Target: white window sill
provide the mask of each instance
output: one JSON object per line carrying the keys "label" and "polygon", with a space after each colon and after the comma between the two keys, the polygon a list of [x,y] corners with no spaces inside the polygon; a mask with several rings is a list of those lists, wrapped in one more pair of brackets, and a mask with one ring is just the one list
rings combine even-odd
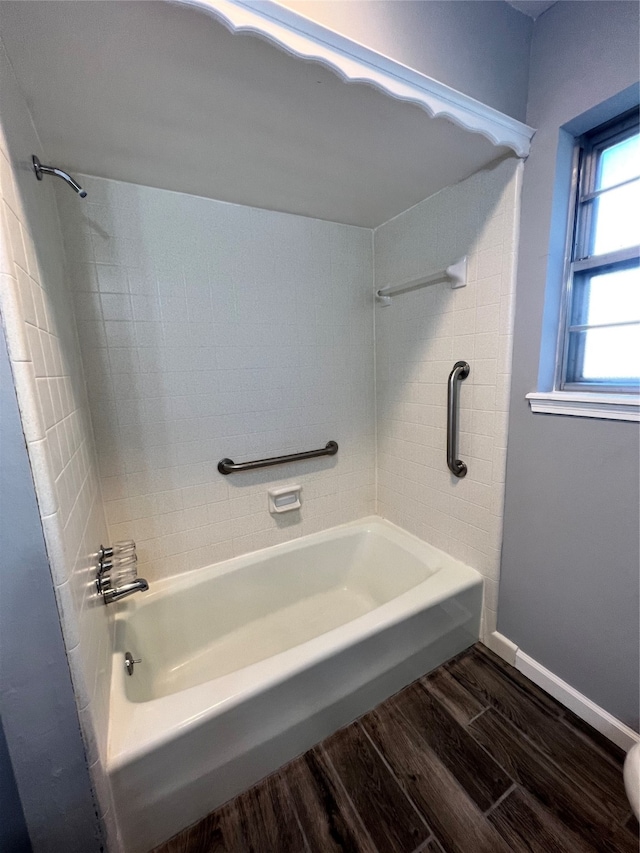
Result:
{"label": "white window sill", "polygon": [[541,413],[613,420],[622,420],[640,422],[640,396],[634,395],[611,395],[581,392],[555,392],[536,392],[527,394],[525,398],[529,400],[532,412]]}

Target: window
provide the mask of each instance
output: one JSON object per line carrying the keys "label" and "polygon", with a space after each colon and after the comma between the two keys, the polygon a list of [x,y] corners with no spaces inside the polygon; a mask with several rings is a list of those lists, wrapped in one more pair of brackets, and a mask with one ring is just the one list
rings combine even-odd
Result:
{"label": "window", "polygon": [[598,391],[610,394],[638,393],[640,381],[640,135],[637,109],[579,138],[576,153],[578,165],[573,211],[573,226],[567,262],[566,285],[556,382],[557,391]]}

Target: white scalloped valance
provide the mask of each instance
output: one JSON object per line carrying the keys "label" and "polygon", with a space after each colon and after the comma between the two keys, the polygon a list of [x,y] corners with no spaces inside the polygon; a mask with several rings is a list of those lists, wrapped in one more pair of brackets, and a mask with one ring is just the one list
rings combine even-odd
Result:
{"label": "white scalloped valance", "polygon": [[333,70],[346,82],[366,82],[395,98],[413,103],[421,107],[432,117],[444,116],[464,129],[484,136],[497,146],[506,146],[522,157],[527,157],[534,129],[469,96],[320,25],[270,0],[179,0],[180,4],[194,6],[210,12],[233,32],[250,32],[263,37],[292,55],[319,62]]}
{"label": "white scalloped valance", "polygon": [[70,171],[201,196],[226,202],[373,229],[421,201],[508,156],[527,156],[533,131],[521,122],[313,21],[271,0],[165,0],[159,3],[76,3],[62,14],[58,3],[13,3],[3,4],[3,42],[49,159]]}

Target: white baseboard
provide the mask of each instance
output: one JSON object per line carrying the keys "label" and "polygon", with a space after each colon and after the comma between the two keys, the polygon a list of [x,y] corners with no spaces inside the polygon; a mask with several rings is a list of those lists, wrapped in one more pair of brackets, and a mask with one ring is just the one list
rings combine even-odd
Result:
{"label": "white baseboard", "polygon": [[604,709],[597,705],[566,682],[561,679],[525,653],[517,649],[515,666],[519,671],[606,737],[627,752],[634,744],[640,742],[640,735],[620,721]]}
{"label": "white baseboard", "polygon": [[500,657],[517,668],[520,672],[595,729],[621,748],[627,752],[635,743],[640,742],[640,735],[603,709],[521,650],[510,640],[495,630],[483,638],[484,644]]}
{"label": "white baseboard", "polygon": [[483,639],[483,643],[496,654],[512,666],[516,666],[516,656],[518,651],[518,647],[514,643],[496,630],[487,634]]}

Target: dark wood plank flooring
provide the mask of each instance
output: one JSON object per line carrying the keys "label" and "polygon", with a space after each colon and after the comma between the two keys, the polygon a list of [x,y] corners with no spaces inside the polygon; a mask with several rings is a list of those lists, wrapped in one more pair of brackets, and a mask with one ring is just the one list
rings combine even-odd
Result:
{"label": "dark wood plank flooring", "polygon": [[421,679],[160,847],[155,853],[424,853],[638,853],[638,827],[625,795],[622,774],[622,752],[479,643]]}

